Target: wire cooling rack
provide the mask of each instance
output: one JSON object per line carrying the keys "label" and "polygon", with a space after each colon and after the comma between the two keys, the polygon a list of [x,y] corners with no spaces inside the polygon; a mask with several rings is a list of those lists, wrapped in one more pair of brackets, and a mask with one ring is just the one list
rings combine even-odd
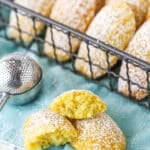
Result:
{"label": "wire cooling rack", "polygon": [[[128,83],[128,91],[130,99],[139,104],[146,107],[146,108],[150,109],[150,85],[149,80],[150,64],[133,56],[113,47],[102,42],[94,38],[84,34],[69,27],[46,17],[27,8],[21,6],[15,3],[11,0],[0,0],[0,38],[12,41],[22,46],[27,50],[32,52],[42,57],[47,57],[43,52],[43,47],[44,43],[47,43],[53,47],[54,53],[54,57],[55,55],[54,61],[65,68],[68,69],[74,73],[82,75],[75,68],[75,59],[81,59],[89,64],[91,76],[90,80],[98,84],[107,88],[112,91],[118,92],[117,85],[119,77],[120,78]],[[29,36],[34,36],[24,31],[21,29],[19,23],[17,25],[19,26],[9,26],[9,15],[12,10],[15,13],[18,23],[19,19],[18,15],[20,14],[24,16],[28,16],[31,20],[32,18],[34,32],[35,34],[32,41],[28,43],[24,42],[23,37],[22,39],[22,34],[26,34]],[[143,70],[147,76],[147,86],[142,86],[137,83],[133,82],[130,78],[129,69],[129,65],[132,65]],[[102,68],[104,67],[93,63],[91,59],[90,53],[91,49],[90,48],[91,46],[103,51],[106,52],[106,58],[107,68]],[[78,55],[72,51],[72,47],[71,38],[77,39],[85,43],[87,47],[88,53],[88,60],[78,57]],[[54,29],[66,35],[68,39],[69,52],[65,49],[55,44],[54,38],[54,34],[53,29]],[[131,85],[135,85],[139,88],[144,90],[148,93],[146,98],[140,101],[135,100],[132,95]],[[44,29],[41,34],[37,34],[36,27],[36,22],[38,21],[45,25],[45,29],[50,26],[50,32],[52,41],[51,43],[45,40],[44,36],[45,34]],[[60,61],[57,57],[56,49],[60,49],[59,50],[69,54],[71,56],[71,60],[65,63]],[[93,66],[98,67],[98,68],[107,72],[107,74],[103,77],[95,79],[93,76]],[[19,40],[14,39],[9,37],[7,30],[8,28],[12,28],[18,31],[20,36],[19,35]],[[109,60],[110,54],[118,57],[119,59],[118,63],[112,68],[110,68],[110,64]],[[126,62],[125,63],[127,77],[122,77],[124,76],[119,75],[119,71],[120,67],[122,61]],[[32,48],[33,42],[37,44],[37,51]]]}

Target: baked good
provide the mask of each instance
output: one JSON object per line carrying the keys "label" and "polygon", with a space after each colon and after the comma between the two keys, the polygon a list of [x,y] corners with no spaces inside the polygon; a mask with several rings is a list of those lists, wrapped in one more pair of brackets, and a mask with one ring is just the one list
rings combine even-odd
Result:
{"label": "baked good", "polygon": [[[146,97],[148,94],[147,90],[143,89],[148,87],[147,79],[147,75],[146,71],[143,70],[135,65],[129,64],[128,65],[129,69],[128,70],[130,82],[130,88],[129,88],[129,83],[121,78],[119,78],[118,86],[118,90],[123,94],[127,96],[131,96],[135,99],[140,100]],[[150,20],[147,20],[139,29],[131,41],[127,49],[126,48],[126,52],[149,63],[150,63]],[[121,67],[120,76],[125,78],[127,80],[128,78],[126,66],[126,62],[123,62]],[[136,83],[143,88],[140,88],[139,86],[135,85],[135,83]],[[131,90],[131,94],[130,92]]]}
{"label": "baked good", "polygon": [[150,8],[150,0],[148,0],[148,4]]}
{"label": "baked good", "polygon": [[98,12],[105,4],[105,0],[96,0],[96,12]]}
{"label": "baked good", "polygon": [[150,7],[148,8],[147,19],[150,19]]}
{"label": "baked good", "polygon": [[[134,14],[131,9],[127,4],[123,3],[119,4],[113,5],[108,5],[104,6],[94,19],[90,25],[87,31],[87,34],[102,41],[115,47],[119,49],[124,50],[133,36],[134,33],[136,28]],[[89,53],[91,62],[92,63],[91,68],[89,62],[87,45],[83,42],[82,42],[79,49],[78,56],[78,57],[75,62],[75,67],[77,71],[90,78],[97,78],[105,74],[106,74],[108,68],[106,52],[100,49],[101,48],[96,48],[91,45],[89,45],[89,49],[90,49]],[[109,54],[109,67],[111,68],[117,62],[118,58],[115,56]],[[92,68],[92,73],[91,71]]]}
{"label": "baked good", "polygon": [[135,14],[136,24],[137,28],[143,23],[145,19],[148,6],[148,0],[106,0],[106,4],[110,4],[114,3],[114,4],[118,2],[126,2],[132,9]]}
{"label": "baked good", "polygon": [[89,91],[83,90],[73,90],[65,92],[64,93],[54,99],[54,100],[50,105],[49,109],[55,112],[65,116],[72,119],[78,119],[89,118],[97,115],[98,113],[103,112],[106,110],[106,106],[104,102],[97,96],[93,93]]}
{"label": "baked good", "polygon": [[125,150],[126,146],[126,143],[125,138],[122,132],[115,122],[106,114],[104,113],[100,113],[99,115],[94,118],[82,120],[78,120],[74,121],[74,124],[79,133],[79,136],[71,142],[71,145],[77,150],[81,150],[82,147],[82,150]]}
{"label": "baked good", "polygon": [[[92,19],[94,18],[96,11],[97,8],[98,10],[98,6],[96,6],[96,4],[98,0],[58,0],[57,1],[55,4],[51,14],[50,17],[51,18],[57,21],[81,32],[85,32]],[[63,33],[63,32],[53,28],[52,30],[53,32],[53,39],[52,37],[50,28],[48,28],[46,36],[46,38],[45,38],[47,42],[45,43],[44,50],[45,54],[50,57],[56,59],[56,55],[59,61],[66,61],[70,59],[71,57],[71,52],[76,52],[79,46],[80,42],[80,40],[71,36],[70,38],[71,42],[71,47],[69,44],[69,39],[67,34]],[[53,48],[52,43],[53,45],[53,40],[56,47],[56,49]],[[70,52],[70,47],[72,48]]]}
{"label": "baked good", "polygon": [[76,136],[77,138],[77,132],[75,128],[73,126],[65,117],[50,111],[51,110],[44,110],[37,112],[28,117],[28,118],[25,122],[23,131],[24,137],[24,145],[26,150],[42,150],[42,148],[47,148],[52,145],[62,145],[68,142],[71,142]]}
{"label": "baked good", "polygon": [[[17,13],[17,14],[13,11],[12,10],[10,17],[10,21],[9,23],[10,27],[8,31],[8,33],[11,38],[16,38],[14,39],[20,40],[20,38],[25,42],[31,42],[35,36],[36,35],[40,34],[45,24],[39,21],[35,21],[35,26],[34,28],[34,23],[32,19],[29,17],[26,16],[28,15],[23,12]],[[15,0],[15,4],[16,3],[22,6],[32,10],[41,14],[48,17],[50,14],[51,9],[55,1],[55,0],[20,0]],[[20,30],[22,31],[21,35],[19,31]],[[17,20],[18,17],[18,22]]]}

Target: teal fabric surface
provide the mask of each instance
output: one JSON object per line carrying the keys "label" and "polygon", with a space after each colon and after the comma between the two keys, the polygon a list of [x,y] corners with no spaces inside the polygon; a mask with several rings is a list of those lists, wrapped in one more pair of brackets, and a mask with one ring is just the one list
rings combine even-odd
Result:
{"label": "teal fabric surface", "polygon": [[[36,59],[41,66],[43,70],[42,88],[41,93],[37,96],[36,100],[29,104],[22,106],[17,106],[13,105],[8,102],[0,114],[0,139],[5,140],[11,143],[15,144],[19,146],[23,146],[22,133],[22,126],[24,121],[26,117],[34,112],[38,111],[42,109],[46,109],[55,97],[63,92],[67,90],[76,89],[85,89],[93,91],[94,93],[98,95],[104,100],[108,107],[107,113],[115,120],[124,133],[127,140],[127,150],[150,150],[150,111],[138,105],[115,93],[111,92],[105,88],[101,87],[98,85],[87,80],[80,76],[74,74],[67,70],[62,69],[59,65],[56,65],[53,61],[49,61],[43,57],[42,59],[29,53],[32,57]],[[24,51],[24,48],[19,47],[12,43],[4,40],[0,38],[0,56],[9,53],[16,51]],[[60,147],[55,147],[50,149],[57,150],[72,150],[68,143],[67,145]]]}

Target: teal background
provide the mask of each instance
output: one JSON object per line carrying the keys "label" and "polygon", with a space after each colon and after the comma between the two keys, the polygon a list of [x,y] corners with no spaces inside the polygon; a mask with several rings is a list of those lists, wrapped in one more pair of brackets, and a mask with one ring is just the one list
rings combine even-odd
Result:
{"label": "teal background", "polygon": [[[53,62],[45,58],[40,58],[28,52],[28,54],[32,57],[39,63],[42,68],[43,72],[42,84],[42,88],[41,92],[37,97],[32,103],[22,106],[17,106],[13,105],[8,102],[0,114],[0,140],[4,140],[22,147],[23,146],[22,135],[22,126],[24,121],[26,117],[34,112],[38,111],[42,109],[46,109],[55,97],[63,92],[67,90],[76,89],[85,89],[93,91],[94,93],[98,95],[104,100],[108,107],[107,113],[115,120],[124,133],[127,140],[127,150],[150,150],[150,111],[138,105],[115,93],[109,91],[109,90],[87,80],[81,76],[73,74],[69,71],[62,68],[58,65]],[[5,40],[0,37],[0,56],[4,56],[2,55],[13,52],[20,51],[24,52],[25,50],[11,42]],[[57,150],[71,150],[71,148],[68,144],[61,147],[55,147],[50,149]],[[36,43],[32,46],[36,49]]]}
{"label": "teal background", "polygon": [[[115,120],[124,133],[127,141],[127,150],[150,150],[150,111],[142,107],[115,93],[109,91],[109,90],[89,81],[82,77],[74,74],[67,70],[62,69],[59,65],[57,65],[52,61],[47,60],[49,59],[44,58],[40,58],[36,56],[29,52],[27,53],[32,57],[39,63],[43,70],[42,89],[36,99],[32,103],[22,106],[17,106],[13,105],[8,102],[0,114],[0,140],[6,140],[7,142],[15,144],[19,146],[23,147],[22,132],[22,126],[26,117],[33,113],[42,109],[46,109],[55,97],[67,90],[76,89],[85,89],[93,91],[94,93],[98,95],[104,100],[108,107],[107,113]],[[13,52],[19,51],[26,52],[23,48],[18,46],[11,42],[7,41],[0,37],[0,57],[6,54]],[[72,148],[67,143],[65,146],[59,147],[54,147],[50,150],[71,150]],[[9,10],[3,10],[3,16],[8,19],[9,17]],[[33,44],[33,49],[37,49],[37,44]],[[2,35],[1,31],[0,35]]]}

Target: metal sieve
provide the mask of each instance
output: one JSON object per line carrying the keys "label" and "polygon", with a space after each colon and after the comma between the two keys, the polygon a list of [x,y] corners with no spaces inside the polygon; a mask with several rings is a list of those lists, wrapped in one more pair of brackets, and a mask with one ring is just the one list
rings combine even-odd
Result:
{"label": "metal sieve", "polygon": [[0,100],[0,110],[1,110],[6,102],[10,95],[19,95],[27,92],[34,88],[40,81],[42,76],[42,71],[39,65],[32,59],[28,56],[23,53],[18,52],[14,52],[16,53],[13,53],[3,57],[0,61],[0,92],[2,96]]}

